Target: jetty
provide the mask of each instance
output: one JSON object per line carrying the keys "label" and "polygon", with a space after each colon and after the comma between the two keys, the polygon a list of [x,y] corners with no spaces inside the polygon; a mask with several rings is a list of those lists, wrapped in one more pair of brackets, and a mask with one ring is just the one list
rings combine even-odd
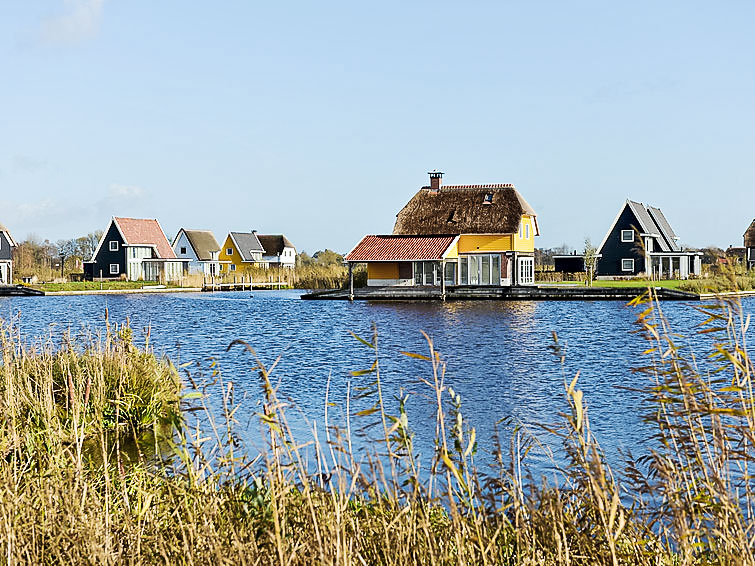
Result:
{"label": "jetty", "polygon": [[[445,288],[445,297],[440,286],[383,286],[355,288],[351,296],[348,289],[313,291],[300,297],[305,300],[357,300],[380,301],[428,301],[491,300],[528,301],[561,300],[611,300],[628,302],[648,291],[648,287],[627,287],[623,288],[605,287],[524,286],[510,287],[449,286]],[[654,290],[659,300],[697,301],[701,298],[699,294],[655,286]]]}
{"label": "jetty", "polygon": [[21,285],[8,285],[0,284],[0,297],[13,296],[42,296],[46,294],[43,291],[31,288]]}

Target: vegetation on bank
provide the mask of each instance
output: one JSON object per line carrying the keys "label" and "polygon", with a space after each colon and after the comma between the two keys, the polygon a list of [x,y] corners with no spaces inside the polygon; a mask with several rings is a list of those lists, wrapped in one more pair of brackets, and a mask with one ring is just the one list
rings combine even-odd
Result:
{"label": "vegetation on bank", "polygon": [[[2,356],[0,391],[0,552],[8,562],[45,563],[382,564],[474,564],[655,565],[754,564],[755,486],[750,470],[755,463],[755,383],[745,340],[748,317],[737,301],[722,300],[702,310],[708,318],[701,331],[712,338],[711,372],[699,367],[693,351],[681,346],[656,303],[638,300],[638,330],[647,342],[646,359],[637,360],[639,374],[646,377],[644,419],[655,427],[645,454],[622,471],[610,469],[590,429],[589,400],[576,377],[564,376],[564,413],[543,426],[563,444],[559,484],[544,483],[528,471],[529,457],[538,444],[526,428],[514,422],[511,434],[496,439],[496,466],[489,470],[477,469],[477,437],[463,399],[445,382],[446,365],[428,338],[428,352],[405,354],[426,364],[417,395],[433,404],[435,453],[422,456],[414,450],[415,432],[407,394],[384,389],[377,335],[358,339],[371,354],[372,365],[354,372],[350,405],[338,408],[325,398],[324,428],[309,436],[289,425],[290,402],[277,391],[280,378],[258,360],[250,346],[237,340],[228,349],[246,349],[259,385],[258,425],[261,456],[249,459],[235,430],[249,415],[240,415],[235,387],[212,362],[206,377],[193,365],[184,366],[186,386],[178,413],[179,385],[175,368],[132,343],[129,328],[110,328],[103,340],[80,346],[65,338],[61,345],[24,346],[15,330],[5,325],[0,332]],[[167,448],[147,450],[142,432],[168,426],[174,431],[162,437]],[[123,456],[125,438],[137,439],[136,461],[128,462]],[[371,438],[367,453],[353,450],[352,438]],[[556,363],[563,362],[564,351],[555,336],[552,349]]]}
{"label": "vegetation on bank", "polygon": [[61,283],[49,282],[41,284],[31,284],[26,286],[48,292],[64,291],[124,290],[132,290],[141,289],[145,287],[153,287],[159,284],[153,281],[138,281],[108,280],[106,281],[81,281]]}

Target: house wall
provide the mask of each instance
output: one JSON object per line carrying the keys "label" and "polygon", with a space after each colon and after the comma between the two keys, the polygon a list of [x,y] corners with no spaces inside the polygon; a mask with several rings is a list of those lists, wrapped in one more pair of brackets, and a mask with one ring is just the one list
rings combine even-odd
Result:
{"label": "house wall", "polygon": [[399,269],[398,262],[376,262],[374,263],[368,263],[367,268],[368,279],[399,279]]}
{"label": "house wall", "polygon": [[[121,236],[114,222],[111,222],[109,227],[106,233],[103,237],[102,244],[93,262],[91,274],[93,278],[99,278],[101,273],[103,278],[117,278],[126,273],[126,253]],[[110,251],[108,243],[113,240],[118,242],[118,251]],[[110,264],[118,264],[119,270],[117,274],[110,274]]]}
{"label": "house wall", "polygon": [[[178,258],[192,260],[185,263],[185,269],[190,274],[203,274],[206,270],[209,274],[209,268],[206,268],[202,262],[200,262],[184,230],[181,230],[178,237],[173,246],[173,250]],[[182,248],[186,250],[184,253],[181,252]]]}
{"label": "house wall", "polygon": [[[235,246],[229,233],[224,241],[220,251],[219,258],[220,261],[228,261],[230,264],[221,264],[220,269],[220,273],[232,273],[236,271],[241,271],[243,264],[241,256]],[[228,248],[233,249],[231,254],[225,253]],[[231,265],[235,265],[235,270],[231,270]]]}
{"label": "house wall", "polygon": [[0,260],[12,260],[12,248],[5,232],[0,232]]}
{"label": "house wall", "polygon": [[534,219],[530,216],[524,215],[521,220],[519,231],[513,235],[513,248],[509,248],[519,252],[527,252],[534,253],[535,245],[534,247],[535,229]]}
{"label": "house wall", "polygon": [[456,258],[458,254],[495,252],[512,251],[513,242],[512,235],[466,235],[462,234],[459,238]]}
{"label": "house wall", "polygon": [[[632,230],[641,226],[629,206],[625,204],[624,208],[602,247],[598,252],[601,256],[598,262],[596,272],[597,276],[635,276],[646,272],[645,257],[641,247],[639,235],[635,232],[635,240],[631,242],[621,242],[621,230]],[[634,259],[634,269],[630,271],[622,271],[622,259]]]}

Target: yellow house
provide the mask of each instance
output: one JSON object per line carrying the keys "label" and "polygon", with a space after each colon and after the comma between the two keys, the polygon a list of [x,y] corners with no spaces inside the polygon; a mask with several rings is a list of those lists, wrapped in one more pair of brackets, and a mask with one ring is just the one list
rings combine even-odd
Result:
{"label": "yellow house", "polygon": [[265,267],[268,265],[263,260],[264,249],[257,236],[256,230],[248,233],[240,232],[230,232],[226,237],[220,251],[219,257],[221,273],[226,273],[243,272],[246,268],[253,267]]}
{"label": "yellow house", "polygon": [[534,239],[539,233],[536,213],[512,184],[442,186],[442,173],[431,172],[429,186],[422,187],[398,214],[392,236],[366,236],[345,258],[348,263],[367,263],[368,286],[401,285],[439,285],[506,286],[534,284]]}

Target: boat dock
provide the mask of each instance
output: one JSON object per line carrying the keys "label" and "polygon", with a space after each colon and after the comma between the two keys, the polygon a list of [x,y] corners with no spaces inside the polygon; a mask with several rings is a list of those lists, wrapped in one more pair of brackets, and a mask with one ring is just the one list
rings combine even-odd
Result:
{"label": "boat dock", "polygon": [[[357,287],[350,298],[348,289],[314,291],[302,296],[303,300],[358,300],[393,301],[444,300],[450,301],[467,300],[591,300],[614,300],[627,302],[647,292],[647,287],[574,287],[552,286],[490,287],[448,286],[444,298],[440,287],[429,287],[411,286],[403,287]],[[655,287],[655,292],[659,300],[675,300],[700,301],[699,294],[659,287]]]}
{"label": "boat dock", "polygon": [[221,283],[205,282],[202,286],[201,290],[207,292],[234,291],[244,291],[258,289],[276,289],[287,288],[288,284],[284,282],[260,282],[242,281],[227,283]]}
{"label": "boat dock", "polygon": [[43,296],[45,293],[42,291],[23,286],[24,285],[0,285],[0,297],[13,296]]}

